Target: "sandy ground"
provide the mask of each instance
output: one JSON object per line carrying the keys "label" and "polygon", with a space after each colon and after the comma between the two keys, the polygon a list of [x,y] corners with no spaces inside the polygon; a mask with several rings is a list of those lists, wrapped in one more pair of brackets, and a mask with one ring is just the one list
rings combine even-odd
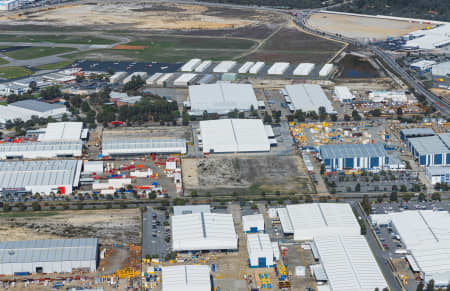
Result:
{"label": "sandy ground", "polygon": [[108,1],[108,2],[96,1],[90,3],[62,6],[58,8],[36,12],[18,17],[0,18],[4,23],[39,24],[66,26],[110,26],[114,25],[116,29],[129,29],[176,30],[181,29],[185,30],[196,29],[225,29],[238,28],[258,23],[268,16],[256,12],[248,17],[239,17],[239,12],[234,13],[211,13],[207,6],[180,4],[161,4],[153,5],[149,3],[142,2]]}
{"label": "sandy ground", "polygon": [[103,210],[63,211],[59,212],[55,215],[38,217],[36,216],[12,218],[10,217],[0,217],[0,235],[2,239],[7,241],[39,239],[73,238],[94,237],[99,238],[101,243],[120,243],[124,244],[135,243],[139,243],[139,237],[140,215],[138,209],[115,209],[113,210]]}
{"label": "sandy ground", "polygon": [[407,34],[407,33],[425,28],[427,24],[412,23],[404,21],[401,21],[363,17],[330,14],[320,13],[316,13],[311,16],[308,22],[309,25],[323,31],[331,33],[338,33],[351,38],[360,38],[381,39],[389,37],[395,37]]}
{"label": "sandy ground", "polygon": [[439,96],[441,97],[448,102],[449,100],[450,102],[450,90],[436,88],[432,88],[430,91],[437,96]]}

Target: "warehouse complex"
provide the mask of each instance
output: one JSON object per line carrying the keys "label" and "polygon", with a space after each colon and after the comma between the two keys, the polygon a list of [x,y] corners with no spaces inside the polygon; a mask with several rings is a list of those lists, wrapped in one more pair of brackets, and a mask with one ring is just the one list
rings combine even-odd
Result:
{"label": "warehouse complex", "polygon": [[367,242],[364,237],[358,234],[348,235],[350,234],[338,234],[336,233],[332,235],[328,234],[320,235],[314,237],[314,243],[317,249],[321,263],[328,279],[329,290],[343,290],[366,291],[381,290],[388,287],[383,275],[380,270]]}
{"label": "warehouse complex", "polygon": [[180,265],[176,266],[168,266],[162,268],[162,291],[211,291],[212,289],[211,278],[210,273],[209,266],[205,265]]}
{"label": "warehouse complex", "polygon": [[270,141],[264,125],[261,120],[251,119],[223,119],[219,120],[200,121],[200,136],[204,153],[222,153],[245,152],[266,152],[270,151]]}
{"label": "warehouse complex", "polygon": [[314,111],[318,112],[319,107],[324,107],[328,113],[335,112],[330,101],[327,97],[322,89],[319,85],[309,84],[301,84],[297,85],[289,85],[285,86],[285,90],[289,99],[285,100],[293,105],[293,111],[300,110],[305,112]]}
{"label": "warehouse complex", "polygon": [[384,214],[375,214],[370,216],[373,224],[389,223],[395,228],[406,248],[411,255],[406,256],[414,272],[419,272],[426,282],[433,279],[435,283],[435,287],[446,287],[450,281],[450,234],[448,226],[450,225],[450,214],[446,211],[418,210],[411,210],[407,211]]}
{"label": "warehouse complex", "polygon": [[0,124],[4,124],[9,120],[22,119],[20,120],[25,121],[29,120],[32,116],[36,116],[40,118],[46,118],[50,117],[57,118],[61,117],[64,114],[69,114],[65,106],[58,104],[51,104],[30,99],[15,102],[10,104],[6,106],[0,104]]}
{"label": "warehouse complex", "polygon": [[94,272],[96,271],[98,255],[98,239],[90,238],[88,239],[73,239],[51,240],[12,241],[6,242],[0,242],[0,274],[5,275],[12,275],[17,272],[34,273],[69,273],[75,271]]}
{"label": "warehouse complex", "polygon": [[405,47],[417,49],[437,49],[446,46],[450,44],[450,24],[444,24],[431,29],[424,29],[411,32],[407,36],[410,40],[406,41]]}
{"label": "warehouse complex", "polygon": [[74,187],[78,187],[82,161],[74,160],[50,160],[48,161],[32,161],[10,162],[4,162],[0,163],[0,188],[2,195],[19,192],[25,193],[25,192],[49,194],[52,192],[55,193],[67,194],[72,192]]}
{"label": "warehouse complex", "polygon": [[450,133],[438,134],[440,135],[411,138],[407,139],[407,145],[408,149],[411,153],[418,161],[421,166],[449,165],[450,165]]}
{"label": "warehouse complex", "polygon": [[321,159],[324,164],[327,171],[337,171],[347,169],[382,169],[384,165],[389,165],[389,157],[383,144],[345,144],[343,145],[323,145],[319,147],[319,154]]}
{"label": "warehouse complex", "polygon": [[235,109],[242,111],[249,111],[252,105],[255,109],[258,106],[255,94],[251,84],[233,84],[221,83],[219,84],[209,84],[189,86],[189,97],[191,109],[190,113],[193,115],[202,115],[206,111],[209,113],[225,114]]}
{"label": "warehouse complex", "polygon": [[177,215],[172,217],[171,226],[172,224],[172,246],[173,250],[178,252],[187,251],[214,250],[236,250],[238,247],[238,237],[235,231],[233,219],[231,214],[203,213],[194,213],[196,214]]}
{"label": "warehouse complex", "polygon": [[360,233],[360,227],[352,211],[350,204],[330,203],[316,203],[312,204],[305,204],[287,205],[286,208],[278,208],[278,213],[284,234],[293,234],[295,240],[312,240],[315,236],[331,234],[348,234],[355,235]]}
{"label": "warehouse complex", "polygon": [[102,156],[127,155],[137,155],[141,154],[162,153],[177,153],[186,154],[186,139],[174,139],[147,139],[109,140],[103,142],[102,151]]}

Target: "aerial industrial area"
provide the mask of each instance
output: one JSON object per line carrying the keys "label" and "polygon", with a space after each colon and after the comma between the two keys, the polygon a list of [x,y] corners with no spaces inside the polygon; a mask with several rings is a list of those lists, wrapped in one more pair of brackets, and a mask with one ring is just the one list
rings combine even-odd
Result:
{"label": "aerial industrial area", "polygon": [[383,291],[450,290],[450,23],[443,20],[441,10],[427,10],[428,19],[410,18],[395,14],[356,14],[346,6],[370,1],[324,1],[316,7],[305,5],[248,5],[260,1],[200,1],[0,0],[0,290],[68,290],[253,291],[275,290],[292,291]]}

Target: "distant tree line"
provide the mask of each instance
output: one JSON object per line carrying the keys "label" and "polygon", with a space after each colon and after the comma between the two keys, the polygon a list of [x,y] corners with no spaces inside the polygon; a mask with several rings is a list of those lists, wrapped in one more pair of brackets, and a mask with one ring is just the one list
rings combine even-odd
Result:
{"label": "distant tree line", "polygon": [[268,6],[276,8],[284,9],[297,8],[317,8],[326,6],[330,3],[340,3],[344,0],[327,1],[317,0],[200,0],[205,2],[224,3],[233,4],[255,6]]}

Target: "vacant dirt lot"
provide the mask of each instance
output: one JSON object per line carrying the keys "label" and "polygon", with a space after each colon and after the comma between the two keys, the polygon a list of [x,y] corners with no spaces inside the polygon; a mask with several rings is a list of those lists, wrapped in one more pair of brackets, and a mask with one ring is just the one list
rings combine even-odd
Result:
{"label": "vacant dirt lot", "polygon": [[389,37],[395,37],[403,35],[416,30],[419,30],[426,27],[426,24],[413,23],[402,21],[364,17],[319,13],[315,13],[309,19],[308,24],[322,31],[328,32],[333,34],[338,33],[351,38],[362,38],[381,39]]}
{"label": "vacant dirt lot", "polygon": [[32,24],[64,26],[92,26],[96,28],[100,28],[111,27],[118,30],[134,29],[169,30],[183,30],[200,29],[204,30],[215,29],[227,29],[243,27],[260,23],[262,21],[266,21],[274,16],[270,14],[254,12],[250,10],[211,8],[201,5],[177,4],[151,4],[147,2],[113,0],[107,2],[101,1],[97,1],[90,3],[68,5],[41,11],[23,14],[19,17],[4,18],[0,20],[9,20],[21,24]]}
{"label": "vacant dirt lot", "polygon": [[183,166],[183,181],[187,190],[196,190],[200,192],[211,190],[213,189],[219,192],[232,192],[236,189],[244,190],[254,185],[269,192],[279,191],[283,193],[301,193],[311,191],[311,187],[309,179],[301,169],[300,158],[293,156],[223,156],[221,157],[210,157],[202,159],[184,159],[182,164]]}
{"label": "vacant dirt lot", "polygon": [[45,239],[98,237],[101,243],[117,243],[122,244],[139,243],[140,214],[138,209],[115,209],[113,210],[96,210],[49,212],[47,216],[41,213],[30,212],[29,216],[14,217],[8,216],[0,216],[0,235],[3,240],[11,241],[18,240]]}

